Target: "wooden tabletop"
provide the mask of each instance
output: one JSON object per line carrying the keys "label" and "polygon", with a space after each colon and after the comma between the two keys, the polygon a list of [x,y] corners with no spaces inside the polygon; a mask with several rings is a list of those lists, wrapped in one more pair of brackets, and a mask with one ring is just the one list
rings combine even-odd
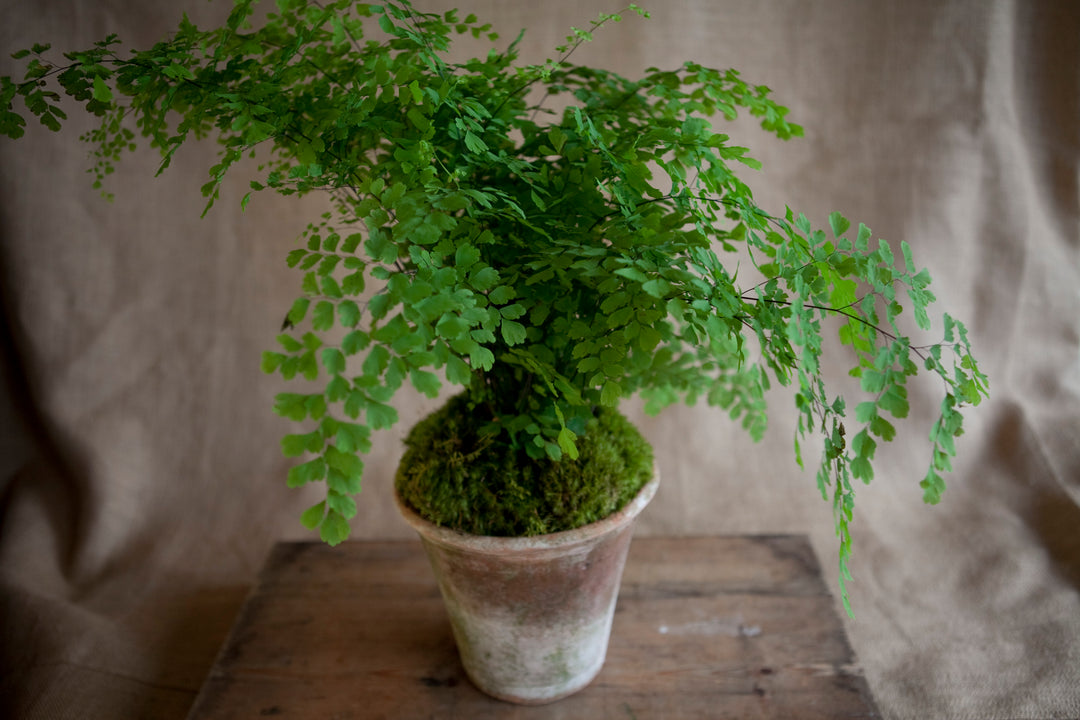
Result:
{"label": "wooden tabletop", "polygon": [[634,539],[626,565],[605,668],[588,688],[564,700],[546,706],[517,706],[492,699],[473,688],[461,667],[441,599],[419,541],[353,542],[330,548],[320,543],[280,543],[274,548],[192,710],[188,720],[276,719],[361,720],[428,718],[508,719],[795,718],[879,718],[870,691],[858,667],[811,547],[803,535]]}

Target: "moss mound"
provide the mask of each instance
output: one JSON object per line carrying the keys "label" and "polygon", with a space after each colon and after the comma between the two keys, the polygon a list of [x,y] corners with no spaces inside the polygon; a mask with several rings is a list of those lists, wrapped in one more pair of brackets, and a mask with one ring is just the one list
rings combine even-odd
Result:
{"label": "moss mound", "polygon": [[402,500],[421,516],[434,524],[477,535],[500,536],[537,535],[567,530],[600,520],[626,505],[652,477],[653,450],[639,432],[618,410],[599,408],[594,420],[578,439],[579,459],[558,461],[530,459],[524,451],[480,434],[477,429],[485,423],[470,412],[465,396],[460,394],[416,425],[405,440],[406,450],[394,480]]}

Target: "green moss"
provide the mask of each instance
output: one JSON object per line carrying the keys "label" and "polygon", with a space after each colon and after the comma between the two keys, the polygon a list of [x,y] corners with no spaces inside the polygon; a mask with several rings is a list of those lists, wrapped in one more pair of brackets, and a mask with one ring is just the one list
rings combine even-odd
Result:
{"label": "green moss", "polygon": [[435,524],[478,535],[513,536],[545,534],[570,529],[603,519],[629,502],[653,476],[652,448],[633,425],[615,409],[599,408],[585,433],[578,438],[579,459],[558,461],[530,459],[524,450],[478,432],[488,421],[471,412],[464,394],[450,399],[447,404],[418,423],[404,440],[407,448],[394,481],[402,499],[421,516]]}

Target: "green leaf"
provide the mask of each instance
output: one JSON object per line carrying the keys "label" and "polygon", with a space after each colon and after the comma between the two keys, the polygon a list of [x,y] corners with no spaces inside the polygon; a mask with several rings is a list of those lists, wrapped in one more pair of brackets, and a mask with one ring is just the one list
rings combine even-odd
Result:
{"label": "green leaf", "polygon": [[870,428],[873,433],[885,441],[891,441],[895,437],[896,431],[892,424],[879,415],[876,415],[871,422]]}
{"label": "green leaf", "polygon": [[368,309],[373,319],[378,320],[382,319],[388,312],[392,306],[390,297],[384,293],[379,293],[372,297],[368,304]]}
{"label": "green leaf", "polygon": [[924,479],[920,482],[920,486],[924,491],[923,499],[925,503],[933,505],[939,503],[941,499],[941,495],[945,488],[944,482],[940,476],[932,466],[928,471]]}
{"label": "green leaf", "polygon": [[564,131],[560,127],[556,126],[550,129],[548,135],[551,145],[557,153],[562,153],[567,137]]}
{"label": "green leaf", "polygon": [[852,440],[851,447],[854,454],[867,460],[872,460],[876,451],[877,443],[870,436],[865,428],[856,433]]}
{"label": "green leaf", "polygon": [[366,452],[370,450],[371,444],[369,440],[370,432],[366,426],[339,421],[335,438],[335,446],[344,453]]}
{"label": "green leaf", "polygon": [[340,324],[344,327],[354,327],[359,323],[360,317],[360,310],[356,302],[349,300],[344,300],[337,305],[338,317]]}
{"label": "green leaf", "polygon": [[841,310],[849,307],[855,304],[857,300],[857,283],[852,280],[836,279],[834,282],[834,289],[830,296],[830,301],[831,305],[834,309]]}
{"label": "green leaf", "polygon": [[392,264],[397,257],[397,247],[392,240],[388,233],[381,232],[372,232],[364,243],[366,252],[374,261],[386,264]]}
{"label": "green leaf", "polygon": [[288,473],[287,483],[288,487],[293,488],[299,487],[308,483],[322,480],[325,476],[326,470],[326,464],[323,458],[319,457],[291,468]]}
{"label": "green leaf", "polygon": [[305,318],[310,302],[309,298],[297,298],[294,302],[290,310],[287,315],[287,320],[289,324],[295,326],[300,324]]}
{"label": "green leaf", "polygon": [[317,420],[321,419],[326,414],[326,405],[324,396],[321,394],[314,394],[308,396],[305,401],[305,405],[308,414],[312,419]]}
{"label": "green leaf", "polygon": [[871,237],[872,233],[871,229],[864,224],[860,223],[855,244],[856,249],[862,252],[867,252],[869,240]]}
{"label": "green leaf", "polygon": [[906,391],[902,386],[895,385],[891,385],[877,402],[881,407],[889,412],[896,418],[901,419],[907,416],[909,411],[909,406]]}
{"label": "green leaf", "polygon": [[652,352],[662,340],[661,334],[651,325],[641,325],[637,339],[637,344],[644,352]]}
{"label": "green leaf", "polygon": [[314,529],[322,523],[325,515],[326,505],[326,501],[322,501],[306,509],[302,514],[300,519],[303,526],[310,530]]}
{"label": "green leaf", "polygon": [[488,149],[488,147],[482,139],[471,131],[467,131],[465,137],[465,142],[468,149],[474,153],[485,153]]}
{"label": "green leaf", "polygon": [[498,271],[491,267],[486,266],[472,274],[470,280],[473,287],[477,290],[483,292],[491,288],[499,282],[499,275]]}
{"label": "green leaf", "polygon": [[303,350],[303,343],[290,335],[286,335],[284,331],[282,334],[278,336],[278,342],[285,351],[289,353],[296,353]]}
{"label": "green leaf", "polygon": [[350,533],[348,522],[340,513],[330,510],[327,514],[320,527],[320,538],[330,546],[335,546],[346,540]]}
{"label": "green leaf", "polygon": [[857,457],[852,459],[850,464],[851,474],[854,478],[859,479],[868,484],[873,478],[874,474],[873,467],[869,460],[863,457]]}
{"label": "green leaf", "polygon": [[508,345],[513,346],[525,342],[527,335],[525,327],[519,323],[511,320],[504,319],[500,326],[502,336],[504,340]]}
{"label": "green leaf", "polygon": [[665,299],[671,292],[671,285],[665,280],[661,278],[655,278],[642,284],[642,289],[651,296],[658,299]]}
{"label": "green leaf", "polygon": [[886,378],[884,374],[875,370],[870,369],[866,369],[862,371],[861,383],[862,389],[868,393],[879,393],[885,386]]}
{"label": "green leaf", "polygon": [[[459,306],[459,302],[451,295],[447,293],[439,293],[426,298],[414,304],[414,308],[425,320],[429,322],[448,314]],[[450,317],[455,317],[451,313]]]}
{"label": "green leaf", "polygon": [[388,365],[390,360],[390,352],[381,344],[373,347],[366,357],[362,366],[363,375],[373,378],[377,378],[384,372]]}
{"label": "green leaf", "polygon": [[334,305],[329,301],[323,301],[317,302],[313,315],[312,322],[312,326],[315,330],[324,331],[331,329],[334,324]]}
{"label": "green leaf", "polygon": [[327,371],[332,374],[340,374],[345,371],[346,363],[344,354],[339,350],[335,348],[325,348],[322,353],[322,362]]}
{"label": "green leaf", "polygon": [[573,460],[578,459],[579,453],[575,441],[576,435],[567,428],[561,428],[557,438],[558,447]]}
{"label": "green leaf", "polygon": [[901,249],[905,264],[906,271],[910,274],[916,274],[916,267],[914,261],[911,246],[905,241],[901,241]]}
{"label": "green leaf", "polygon": [[859,403],[856,407],[856,420],[861,423],[867,423],[877,416],[877,404],[873,401],[865,401]]}
{"label": "green leaf", "polygon": [[340,299],[343,297],[343,293],[336,279],[330,276],[326,276],[321,279],[322,289],[322,294],[327,297],[334,299]]}
{"label": "green leaf", "polygon": [[455,266],[462,270],[466,270],[480,260],[480,251],[473,245],[466,243],[458,247],[455,253]]}
{"label": "green leaf", "polygon": [[776,263],[762,263],[758,268],[762,275],[768,279],[774,278],[778,276],[780,272],[780,266]]}
{"label": "green leaf", "polygon": [[497,305],[502,305],[511,301],[517,296],[517,291],[513,286],[505,285],[501,285],[490,292],[489,297],[490,301]]}
{"label": "green leaf", "polygon": [[293,393],[280,393],[275,396],[274,412],[293,421],[301,421],[307,417],[307,410],[304,401],[306,396]]}
{"label": "green leaf", "polygon": [[346,335],[342,341],[342,349],[345,354],[350,355],[354,355],[365,349],[370,344],[370,339],[366,332],[356,330]]}
{"label": "green leaf", "polygon": [[279,353],[268,351],[263,351],[260,367],[263,373],[272,374],[277,370],[285,359],[285,356]]}
{"label": "green leaf", "polygon": [[361,294],[365,290],[366,279],[362,269],[345,276],[342,281],[342,290],[344,294],[354,296]]}
{"label": "green leaf", "polygon": [[446,313],[440,319],[435,328],[437,334],[449,340],[454,340],[462,337],[468,332],[469,324],[458,315],[451,313]]}
{"label": "green leaf", "polygon": [[345,378],[340,375],[334,375],[326,387],[324,394],[327,401],[332,402],[339,402],[348,395],[350,387],[349,383]]}
{"label": "green leaf", "polygon": [[357,509],[355,500],[347,494],[339,492],[333,491],[327,495],[327,504],[332,511],[339,514],[346,519],[354,517],[357,513]]}
{"label": "green leaf", "polygon": [[107,103],[113,101],[113,95],[111,90],[100,76],[95,75],[93,82],[93,96],[94,100]]}
{"label": "green leaf", "polygon": [[835,238],[839,238],[845,234],[850,227],[850,221],[840,213],[834,211],[829,216],[829,223]]}
{"label": "green leaf", "polygon": [[414,103],[420,105],[423,103],[424,97],[423,93],[420,88],[417,80],[413,80],[409,85],[408,88],[410,92]]}
{"label": "green leaf", "polygon": [[637,269],[632,267],[625,267],[613,270],[614,274],[633,280],[639,283],[644,283],[649,280],[648,276],[644,273]]}
{"label": "green leaf", "polygon": [[494,364],[495,358],[493,353],[485,347],[475,344],[469,354],[470,358],[470,362],[473,367],[481,369],[485,371],[490,371]]}
{"label": "green leaf", "polygon": [[398,419],[398,414],[395,408],[378,402],[373,401],[367,407],[367,416],[368,424],[375,430],[390,428]]}
{"label": "green leaf", "polygon": [[347,254],[353,254],[363,239],[363,235],[359,233],[352,233],[346,237],[342,245],[342,251]]}
{"label": "green leaf", "polygon": [[308,351],[298,358],[299,362],[297,367],[302,376],[309,380],[315,380],[318,376],[318,365],[313,351]]}
{"label": "green leaf", "polygon": [[470,384],[472,378],[471,369],[463,360],[455,355],[451,355],[448,359],[446,365],[446,374],[447,378],[450,382],[458,385],[467,386]]}
{"label": "green leaf", "polygon": [[319,452],[322,448],[323,442],[321,434],[317,432],[302,434],[287,434],[281,439],[281,444],[283,455],[287,457],[295,457],[300,456],[308,452]]}
{"label": "green leaf", "polygon": [[344,451],[335,446],[331,445],[326,448],[325,455],[326,463],[331,467],[347,477],[357,477],[361,475],[363,471],[363,462],[353,453]]}
{"label": "green leaf", "polygon": [[812,231],[811,223],[804,213],[800,213],[795,219],[794,223],[797,229],[798,229],[806,236],[810,235]]}
{"label": "green leaf", "polygon": [[517,303],[505,306],[499,309],[500,314],[504,319],[511,320],[519,318],[525,314],[525,308],[521,305]]}
{"label": "green leaf", "polygon": [[410,379],[415,388],[420,392],[430,398],[437,398],[441,385],[438,376],[430,372],[417,369],[410,370]]}
{"label": "green leaf", "polygon": [[894,257],[890,247],[885,239],[879,238],[878,242],[879,244],[878,254],[881,259],[881,262],[888,266],[892,266],[894,263]]}
{"label": "green leaf", "polygon": [[347,397],[345,401],[344,408],[346,415],[353,419],[357,419],[366,406],[368,401],[366,395],[362,392],[358,390],[353,390]]}
{"label": "green leaf", "polygon": [[622,395],[622,389],[619,383],[610,380],[604,383],[601,392],[601,404],[606,406],[613,407],[617,405]]}

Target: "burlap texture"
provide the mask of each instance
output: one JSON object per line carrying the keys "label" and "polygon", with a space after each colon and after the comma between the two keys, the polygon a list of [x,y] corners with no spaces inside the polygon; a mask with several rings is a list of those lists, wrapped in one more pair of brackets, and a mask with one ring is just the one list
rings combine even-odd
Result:
{"label": "burlap texture", "polygon": [[[632,75],[651,65],[671,69],[687,59],[741,70],[749,80],[770,85],[807,129],[807,138],[782,144],[741,123],[731,130],[766,163],[755,183],[760,203],[779,212],[787,204],[821,224],[836,209],[894,242],[906,239],[933,275],[940,304],[965,320],[992,382],[993,398],[970,417],[943,505],[923,507],[917,483],[929,458],[924,439],[941,390],[930,381],[912,387],[912,420],[893,445],[879,450],[878,478],[858,493],[850,638],[887,718],[1080,718],[1080,213],[1080,4],[1064,1],[671,0],[651,3],[652,21],[630,19],[603,32],[574,58]],[[266,552],[275,540],[307,537],[296,517],[315,495],[286,489],[277,438],[290,428],[269,410],[280,383],[257,370],[299,285],[283,258],[325,200],[256,197],[245,214],[238,207],[248,179],[230,179],[215,210],[202,221],[200,187],[215,156],[211,144],[183,150],[163,177],[152,180],[158,159],[148,151],[128,157],[110,182],[117,201],[105,204],[90,187],[88,150],[74,138],[92,124],[74,111],[62,135],[33,126],[17,144],[0,139],[0,278],[2,282],[4,391],[0,404],[0,711],[17,718],[183,718]],[[625,406],[655,446],[665,482],[638,531],[655,534],[808,532],[835,588],[836,544],[829,507],[791,457],[791,400],[778,390],[768,437],[755,446],[721,412],[695,406],[646,419],[633,401]],[[224,17],[225,5],[157,0],[0,0],[0,73],[11,72],[10,52],[40,40],[64,49],[86,46],[110,32],[145,46],[173,28],[184,10],[200,25]],[[490,18],[507,42],[525,26],[524,56],[543,61],[567,31],[620,4],[589,0],[473,1],[462,8]],[[377,437],[353,529],[358,538],[406,538],[410,532],[393,510],[389,484],[405,430],[434,404],[408,395],[397,427]],[[444,9],[449,0],[415,0],[424,9]]]}

